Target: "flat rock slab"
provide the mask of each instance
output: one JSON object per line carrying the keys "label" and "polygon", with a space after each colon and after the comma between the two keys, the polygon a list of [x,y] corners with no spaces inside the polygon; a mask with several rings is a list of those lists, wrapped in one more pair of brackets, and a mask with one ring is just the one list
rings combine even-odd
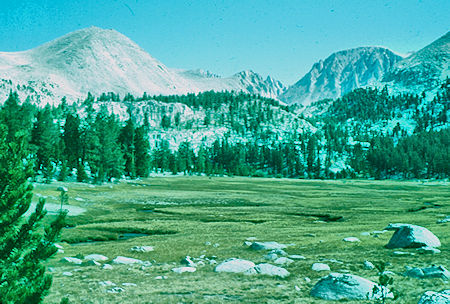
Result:
{"label": "flat rock slab", "polygon": [[443,266],[432,266],[428,267],[422,268],[413,267],[415,268],[407,267],[407,271],[403,274],[409,277],[422,279],[427,278],[440,278],[446,280],[450,279],[450,272]]}
{"label": "flat rock slab", "polygon": [[312,270],[315,271],[330,271],[330,269],[329,265],[322,263],[314,263],[312,266]]}
{"label": "flat rock slab", "polygon": [[258,274],[272,276],[277,276],[283,278],[284,278],[290,275],[290,274],[286,269],[266,263],[262,263],[246,271],[245,274]]}
{"label": "flat rock slab", "polygon": [[[374,282],[352,274],[331,273],[327,276],[320,279],[316,284],[311,291],[311,296],[327,300],[358,300],[377,299],[381,297],[381,293],[374,294],[373,292],[374,286],[378,286]],[[393,294],[386,289],[388,299],[389,298],[393,298]]]}
{"label": "flat rock slab", "polygon": [[418,303],[419,304],[450,304],[450,290],[445,290],[441,292],[428,291],[423,294]]}
{"label": "flat rock slab", "polygon": [[194,267],[179,267],[177,268],[173,268],[172,270],[173,272],[181,274],[182,273],[189,272],[191,273],[196,271],[196,268]]}
{"label": "flat rock slab", "polygon": [[85,256],[84,259],[90,261],[88,260],[97,261],[107,261],[109,258],[103,255],[97,254],[92,254]]}
{"label": "flat rock slab", "polygon": [[215,272],[224,272],[239,273],[243,273],[250,269],[255,267],[256,265],[252,262],[247,260],[232,258],[226,260],[215,267]]}
{"label": "flat rock slab", "polygon": [[358,238],[354,237],[347,237],[342,240],[345,242],[360,242],[360,240]]}
{"label": "flat rock slab", "polygon": [[116,258],[112,260],[112,264],[122,264],[126,265],[137,264],[141,264],[144,262],[138,259],[130,258],[129,257],[117,256]]}
{"label": "flat rock slab", "polygon": [[437,247],[441,246],[441,243],[437,237],[433,233],[427,229],[423,227],[415,225],[407,224],[395,223],[397,224],[390,224],[384,229],[389,230],[394,230],[395,232],[386,247],[390,249],[399,248],[409,248],[432,247]]}
{"label": "flat rock slab", "polygon": [[275,242],[253,242],[250,246],[251,249],[256,250],[269,250],[284,249],[288,247],[286,244],[282,244]]}

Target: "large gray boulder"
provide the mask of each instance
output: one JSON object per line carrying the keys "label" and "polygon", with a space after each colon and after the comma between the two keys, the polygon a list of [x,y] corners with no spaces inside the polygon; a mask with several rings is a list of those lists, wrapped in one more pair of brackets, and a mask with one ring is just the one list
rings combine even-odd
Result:
{"label": "large gray boulder", "polygon": [[441,292],[428,291],[423,294],[418,303],[419,304],[450,304],[450,290],[445,290]]}
{"label": "large gray boulder", "polygon": [[407,266],[406,269],[407,269],[404,275],[409,277],[421,279],[426,278],[440,278],[444,280],[446,280],[450,279],[450,272],[443,266],[439,266],[433,265],[433,266],[422,268],[418,268],[416,267],[412,268]]}
{"label": "large gray boulder", "polygon": [[247,260],[232,258],[230,258],[221,263],[215,267],[215,272],[224,272],[239,273],[243,273],[250,269],[255,267],[255,264],[252,262]]}
{"label": "large gray boulder", "polygon": [[382,287],[371,281],[355,275],[350,274],[332,273],[327,276],[320,279],[316,284],[311,291],[311,295],[315,297],[327,300],[357,300],[378,299],[382,296],[380,291],[374,294],[374,286],[378,286],[379,290],[383,290],[388,298],[393,298],[393,294],[386,288]]}
{"label": "large gray boulder", "polygon": [[390,249],[397,248],[409,248],[432,247],[439,247],[441,244],[439,240],[432,232],[425,228],[420,226],[408,224],[395,223],[397,224],[389,224],[384,230],[394,230],[395,232],[386,247]]}

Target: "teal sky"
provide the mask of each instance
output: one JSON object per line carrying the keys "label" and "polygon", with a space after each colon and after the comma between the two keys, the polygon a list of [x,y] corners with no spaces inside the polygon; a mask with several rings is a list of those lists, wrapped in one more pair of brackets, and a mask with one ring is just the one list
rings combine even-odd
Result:
{"label": "teal sky", "polygon": [[384,46],[401,53],[418,50],[443,35],[450,30],[450,0],[395,0],[387,1],[365,0],[280,0],[276,1],[262,0],[249,1],[245,0],[206,0],[192,1],[162,0],[158,1],[130,0],[84,0],[76,1],[58,0],[14,1],[0,0],[0,51],[19,51],[32,48],[72,31],[94,25],[103,28],[112,28],[129,37],[153,56],[169,67],[190,69],[201,68],[225,76],[250,68],[264,76],[270,75],[290,85],[300,79],[310,68],[315,61],[326,57],[335,51],[361,46]]}

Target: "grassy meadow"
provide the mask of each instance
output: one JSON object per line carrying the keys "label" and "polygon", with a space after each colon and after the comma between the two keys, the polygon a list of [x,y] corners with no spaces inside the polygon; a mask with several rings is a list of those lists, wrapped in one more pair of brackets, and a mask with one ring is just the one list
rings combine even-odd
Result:
{"label": "grassy meadow", "polygon": [[[377,281],[377,270],[365,270],[362,265],[365,260],[390,262],[388,269],[394,272],[394,286],[401,296],[393,303],[416,303],[424,291],[448,289],[450,284],[440,279],[415,279],[402,276],[406,266],[426,267],[434,264],[449,267],[450,232],[448,223],[438,225],[436,221],[450,214],[450,186],[443,182],[344,180],[331,181],[222,177],[154,177],[145,180],[123,181],[116,184],[92,185],[77,183],[36,184],[34,193],[47,197],[48,203],[58,203],[58,186],[64,185],[69,188],[69,204],[87,209],[81,215],[69,217],[60,242],[66,252],[57,254],[47,265],[53,270],[53,285],[45,303],[57,303],[65,296],[73,303],[321,303],[328,301],[313,298],[308,294],[319,278],[327,275],[329,271],[317,272],[310,270],[314,262],[326,262],[333,272],[347,272]],[[249,236],[261,241],[273,241],[292,245],[285,251],[307,257],[284,267],[292,274],[286,279],[257,275],[248,276],[240,274],[214,273],[214,265],[199,266],[196,272],[179,274],[172,272],[172,268],[181,266],[179,261],[187,255],[195,258],[204,255],[219,262],[232,257],[250,260],[256,263],[269,262],[263,259],[264,252],[251,250],[243,244]],[[384,248],[393,232],[365,235],[360,233],[378,231],[396,221],[424,226],[438,236],[442,244],[440,254],[395,256],[392,250]],[[113,265],[113,270],[106,270],[98,266],[68,265],[58,261],[64,256],[82,257],[92,253],[102,254],[112,259],[120,255],[153,262],[152,267]],[[107,293],[109,287],[100,286],[99,281],[111,281],[126,290],[119,293]],[[155,251],[144,253],[131,252],[129,248],[139,245],[154,246]],[[359,238],[359,243],[344,242],[343,238],[352,236]],[[407,252],[415,253],[416,249],[398,249]],[[124,235],[139,236],[122,240]],[[125,286],[121,283],[133,283],[138,286]],[[70,277],[61,273],[71,271]],[[168,277],[159,281],[158,276]]]}

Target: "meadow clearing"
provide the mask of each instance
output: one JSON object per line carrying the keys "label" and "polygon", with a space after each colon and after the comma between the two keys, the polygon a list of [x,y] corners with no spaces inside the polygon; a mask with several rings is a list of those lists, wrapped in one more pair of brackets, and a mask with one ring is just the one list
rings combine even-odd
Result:
{"label": "meadow clearing", "polygon": [[[61,237],[64,253],[59,253],[47,263],[54,276],[52,289],[45,303],[59,303],[62,297],[68,297],[71,303],[221,303],[225,302],[258,303],[332,303],[309,296],[313,285],[330,271],[317,272],[310,269],[313,263],[320,262],[328,264],[333,272],[347,272],[377,281],[377,270],[368,270],[363,267],[363,261],[385,261],[390,263],[388,270],[393,271],[394,285],[400,297],[392,303],[416,303],[424,291],[448,289],[449,283],[441,279],[417,279],[403,276],[405,266],[422,267],[441,264],[448,269],[450,242],[449,223],[440,224],[436,222],[450,214],[450,190],[448,182],[438,181],[304,180],[282,179],[180,176],[176,177],[155,177],[142,180],[125,180],[96,186],[80,183],[35,184],[35,199],[44,195],[49,203],[58,204],[58,186],[68,186],[69,205],[84,208],[84,212],[76,216],[69,216]],[[219,263],[229,258],[242,258],[256,263],[269,262],[263,258],[266,252],[252,250],[243,243],[248,239],[291,244],[285,251],[291,255],[301,255],[306,257],[283,267],[291,273],[287,278],[214,272],[213,260]],[[399,249],[415,255],[393,255],[394,250],[384,248],[393,232],[381,232],[390,223],[408,223],[426,227],[439,237],[442,244],[440,254],[418,254],[416,249]],[[62,257],[83,257],[90,254],[103,254],[111,260],[117,256],[124,256],[152,262],[152,266],[132,265],[112,265],[113,269],[108,270],[98,266],[74,265],[59,262]],[[180,261],[187,255],[193,258],[201,257],[205,263],[192,273],[175,273],[170,269],[181,266]],[[107,292],[112,286],[102,286],[99,282],[110,281],[124,290],[117,293]],[[131,252],[130,247],[152,245],[155,250],[148,252]],[[343,242],[345,237],[357,237],[361,242]]]}

